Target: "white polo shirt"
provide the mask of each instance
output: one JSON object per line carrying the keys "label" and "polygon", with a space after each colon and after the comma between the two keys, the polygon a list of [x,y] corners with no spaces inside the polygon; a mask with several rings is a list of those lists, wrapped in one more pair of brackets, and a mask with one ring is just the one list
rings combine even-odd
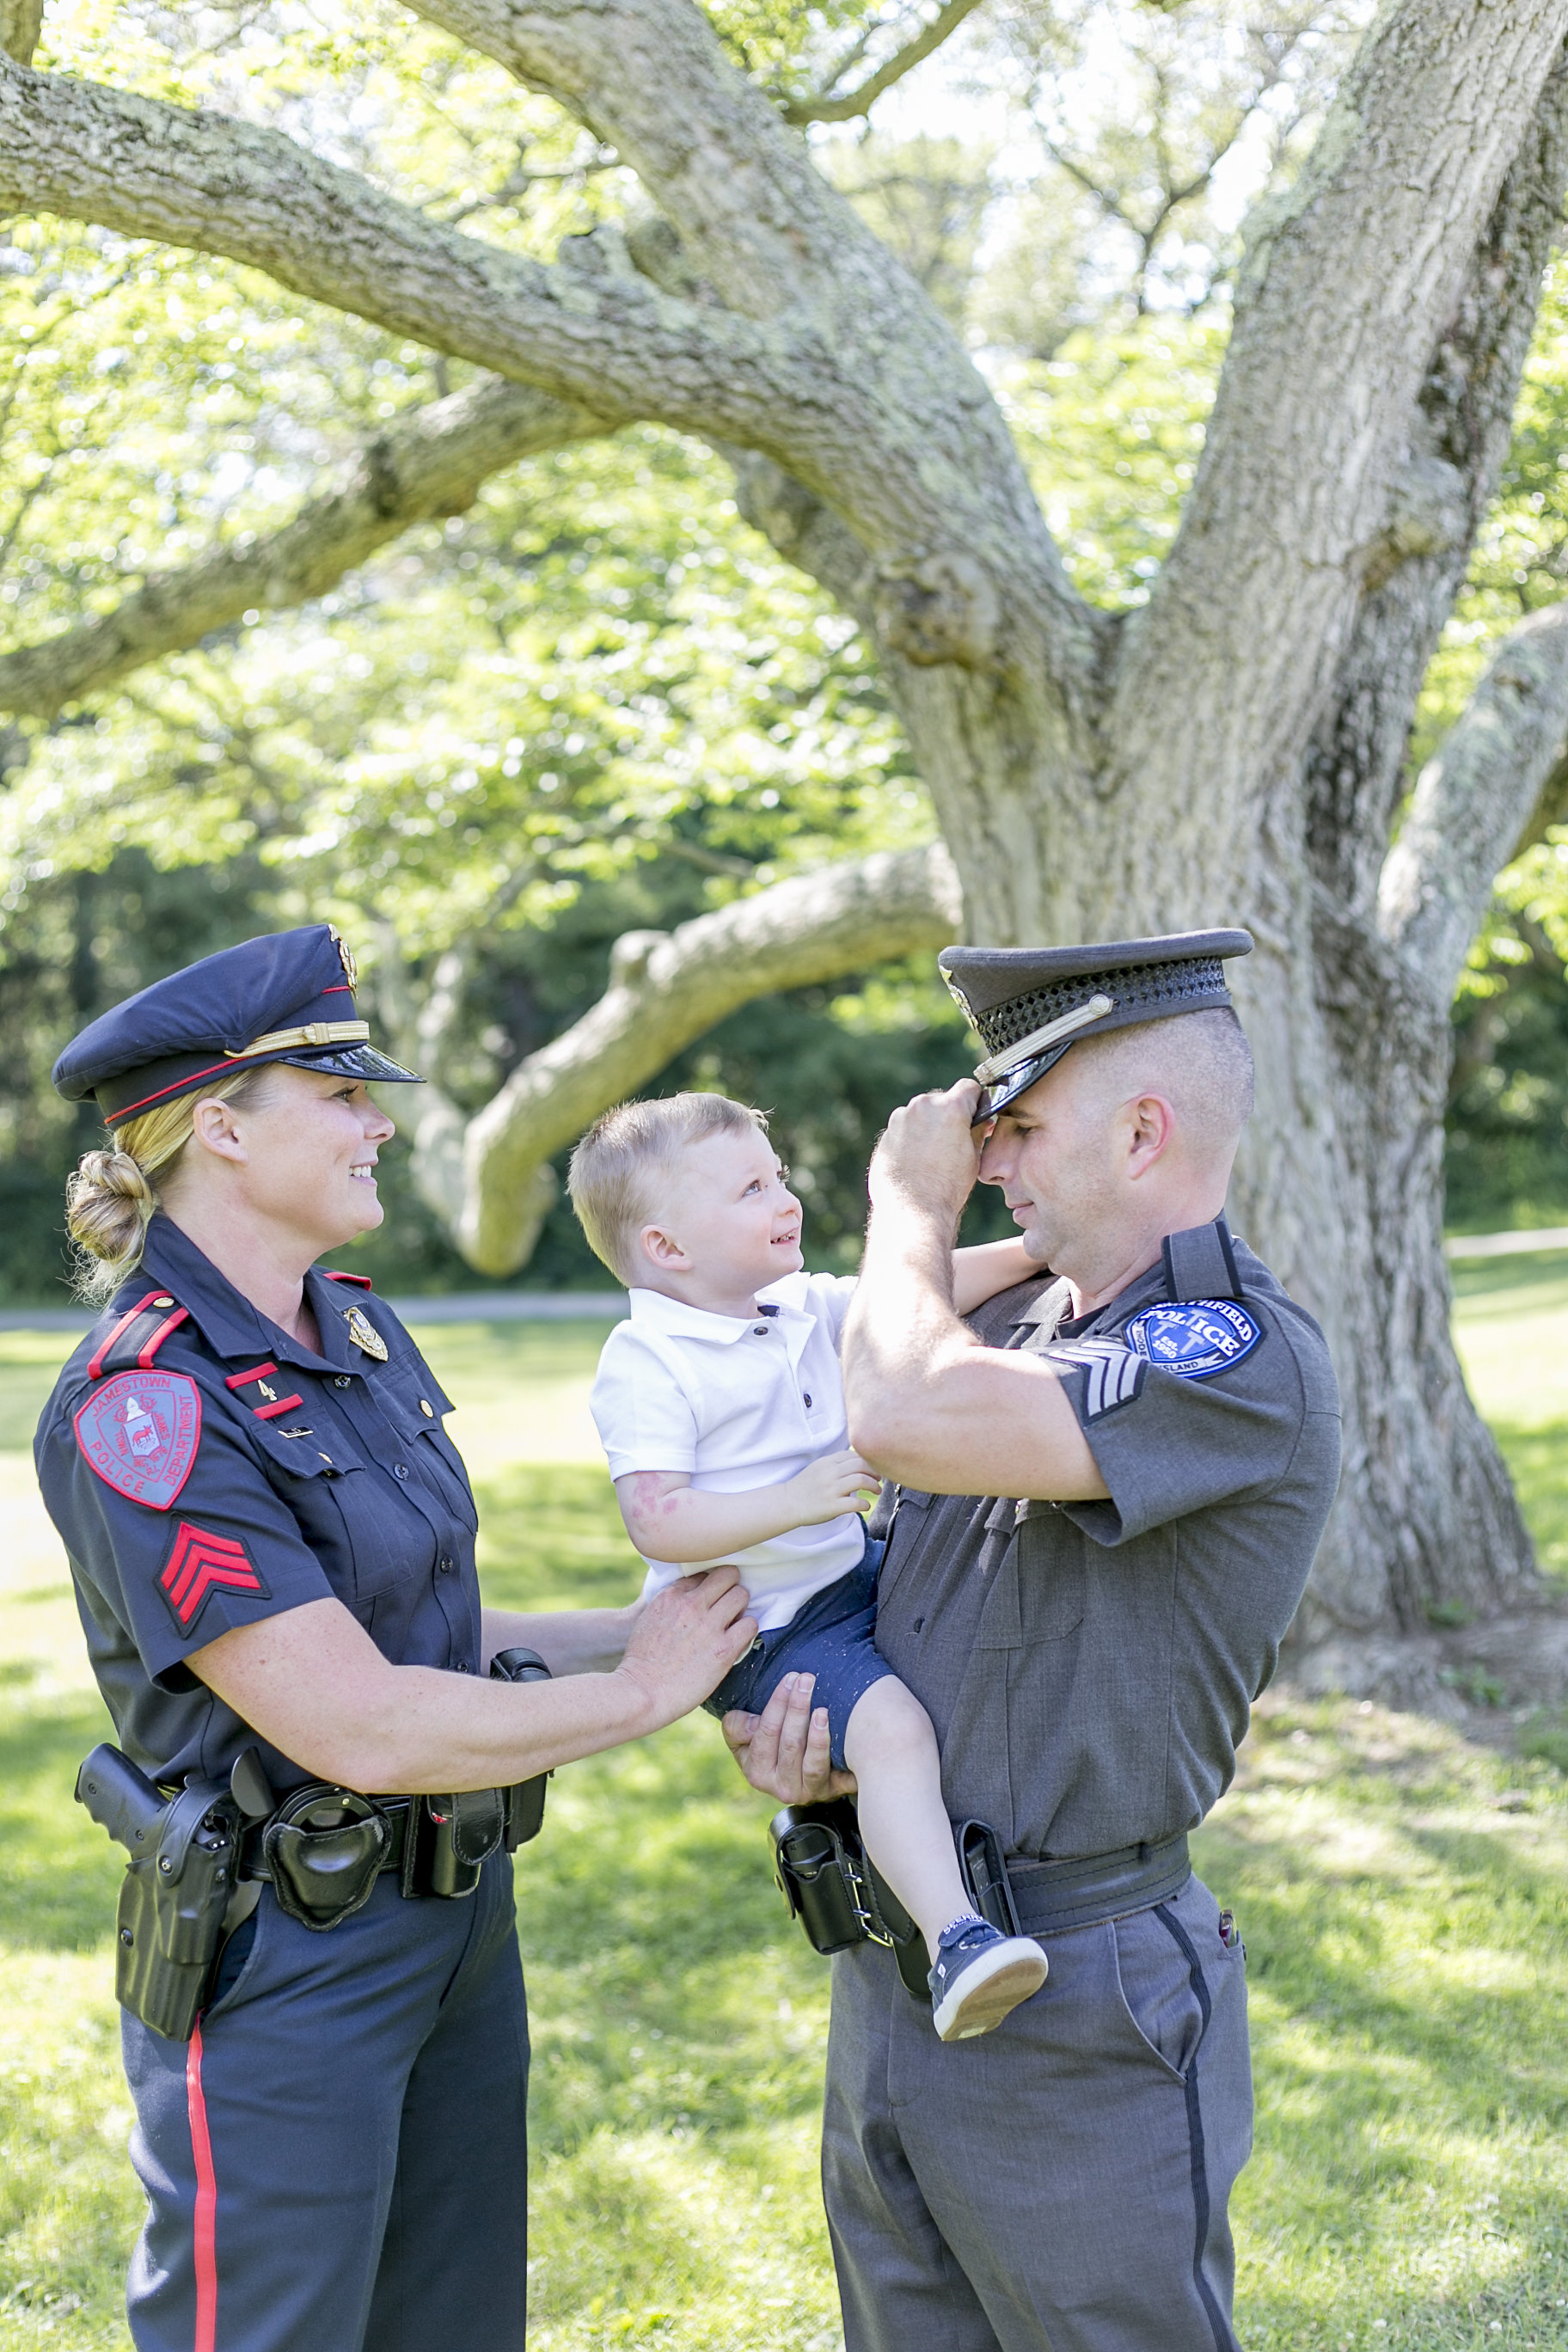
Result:
{"label": "white polo shirt", "polygon": [[[617,1326],[605,1343],[589,1402],[615,1478],[652,1470],[687,1473],[697,1490],[739,1493],[783,1483],[825,1454],[844,1450],[848,1443],[837,1344],[855,1279],[801,1272],[784,1277],[757,1295],[764,1312],[744,1320],[701,1310],[647,1288],[629,1291],[630,1319]],[[860,1517],[847,1514],[718,1556],[713,1562],[674,1564],[649,1559],[644,1593],[653,1592],[701,1567],[731,1560],[740,1568],[762,1630],[786,1625],[805,1599],[857,1567],[866,1542]]]}

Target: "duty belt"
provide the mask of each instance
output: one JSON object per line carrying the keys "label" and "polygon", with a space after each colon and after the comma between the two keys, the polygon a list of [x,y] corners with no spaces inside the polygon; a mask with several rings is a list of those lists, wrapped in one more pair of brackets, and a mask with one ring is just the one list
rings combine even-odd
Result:
{"label": "duty belt", "polygon": [[[1000,1840],[989,1825],[973,1819],[953,1825],[961,1874],[975,1912],[1004,1935],[1046,1933],[1086,1926],[1152,1906],[1179,1892],[1191,1874],[1185,1833],[1155,1845],[1135,1845],[1094,1856],[1054,1861],[1004,1857]],[[866,1941],[890,1947],[907,1990],[923,2004],[930,1992],[924,1938],[863,1847],[853,1802],[841,1798],[784,1808],[771,1822],[780,1890],[813,1947],[826,1956]]]}
{"label": "duty belt", "polygon": [[1042,1861],[1008,1857],[1005,1869],[1021,1931],[1027,1935],[1062,1931],[1148,1907],[1179,1892],[1192,1873],[1185,1832],[1156,1845],[1142,1843],[1089,1857]]}
{"label": "duty belt", "polygon": [[366,1902],[378,1877],[395,1872],[404,1896],[463,1897],[476,1891],[484,1862],[504,1845],[510,1852],[527,1832],[514,1808],[515,1790],[494,1788],[441,1795],[366,1797],[331,1783],[311,1783],[292,1792],[270,1816],[249,1826],[241,1843],[238,1876],[270,1881],[279,1906],[309,1926],[328,1928]]}

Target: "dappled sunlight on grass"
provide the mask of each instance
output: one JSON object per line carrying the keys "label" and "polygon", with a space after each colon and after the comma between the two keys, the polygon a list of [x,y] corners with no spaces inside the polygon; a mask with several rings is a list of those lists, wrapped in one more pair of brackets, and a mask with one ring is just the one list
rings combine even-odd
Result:
{"label": "dappled sunlight on grass", "polygon": [[1568,2112],[1568,1805],[1557,1773],[1470,1747],[1442,1727],[1364,1705],[1266,1706],[1253,1731],[1239,1784],[1199,1838],[1204,1874],[1237,1912],[1248,1948],[1259,2145],[1236,2197],[1242,2336],[1253,2352],[1285,2352],[1289,2346],[1568,2344],[1568,2165],[1561,2131]]}

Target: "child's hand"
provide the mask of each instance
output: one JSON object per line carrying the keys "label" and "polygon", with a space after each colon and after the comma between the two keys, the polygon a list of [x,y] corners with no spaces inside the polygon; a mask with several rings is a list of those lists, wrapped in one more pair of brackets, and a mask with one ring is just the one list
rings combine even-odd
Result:
{"label": "child's hand", "polygon": [[878,1474],[852,1449],[823,1456],[787,1483],[794,1525],[806,1526],[821,1523],[848,1512],[861,1511],[863,1493],[876,1494],[880,1483]]}

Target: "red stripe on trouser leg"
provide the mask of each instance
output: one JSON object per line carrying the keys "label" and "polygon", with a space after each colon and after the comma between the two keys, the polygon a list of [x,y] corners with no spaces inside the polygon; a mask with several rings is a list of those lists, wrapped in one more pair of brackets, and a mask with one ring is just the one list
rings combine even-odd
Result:
{"label": "red stripe on trouser leg", "polygon": [[194,2256],[195,2284],[195,2319],[193,2352],[216,2352],[217,2286],[216,2259],[216,2189],[202,2080],[203,2044],[199,2021],[188,2047],[186,2072],[187,2100],[196,2183],[194,2221]]}

